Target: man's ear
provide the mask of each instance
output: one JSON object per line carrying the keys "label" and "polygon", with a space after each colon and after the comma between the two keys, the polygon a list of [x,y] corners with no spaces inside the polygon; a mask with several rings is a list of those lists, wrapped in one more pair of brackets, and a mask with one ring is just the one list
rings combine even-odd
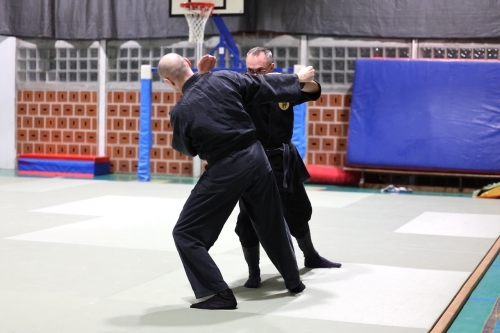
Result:
{"label": "man's ear", "polygon": [[269,66],[268,72],[273,72],[275,65],[274,63],[271,63],[270,68]]}
{"label": "man's ear", "polygon": [[184,57],[184,59],[187,63],[190,68],[192,68],[192,64],[191,64],[190,60]]}
{"label": "man's ear", "polygon": [[175,83],[169,79],[168,78],[164,78],[163,81],[169,85],[170,85],[174,87],[175,87]]}

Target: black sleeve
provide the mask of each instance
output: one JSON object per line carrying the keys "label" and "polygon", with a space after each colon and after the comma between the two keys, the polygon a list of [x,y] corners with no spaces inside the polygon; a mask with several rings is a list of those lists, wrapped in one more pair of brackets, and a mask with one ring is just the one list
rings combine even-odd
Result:
{"label": "black sleeve", "polygon": [[191,144],[192,140],[190,134],[190,124],[186,121],[171,114],[171,123],[173,130],[173,134],[172,145],[173,149],[178,151],[185,155],[193,157],[197,155],[196,148]]}
{"label": "black sleeve", "polygon": [[309,101],[314,101],[319,99],[321,95],[322,89],[320,84],[318,83],[320,82],[315,81],[318,85],[319,86],[319,90],[317,92],[311,93],[302,92],[300,100],[299,100],[298,104]]}
{"label": "black sleeve", "polygon": [[239,77],[240,88],[239,92],[243,99],[243,103],[247,105],[266,104],[272,102],[298,102],[301,97],[301,93],[298,77],[294,74],[279,74],[257,75],[241,74]]}

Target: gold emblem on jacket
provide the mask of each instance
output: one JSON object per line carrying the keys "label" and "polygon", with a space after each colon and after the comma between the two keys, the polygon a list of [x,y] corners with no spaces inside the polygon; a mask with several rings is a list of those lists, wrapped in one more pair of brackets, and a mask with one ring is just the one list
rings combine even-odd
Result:
{"label": "gold emblem on jacket", "polygon": [[280,102],[278,103],[280,108],[280,109],[285,110],[287,110],[289,108],[290,104],[289,102]]}

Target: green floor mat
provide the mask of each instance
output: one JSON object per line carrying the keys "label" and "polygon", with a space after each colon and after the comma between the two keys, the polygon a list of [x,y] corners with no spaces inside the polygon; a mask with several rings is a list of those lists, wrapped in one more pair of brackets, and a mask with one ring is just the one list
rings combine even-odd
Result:
{"label": "green floor mat", "polygon": [[497,256],[495,260],[472,293],[457,317],[447,332],[450,333],[500,333],[500,256]]}

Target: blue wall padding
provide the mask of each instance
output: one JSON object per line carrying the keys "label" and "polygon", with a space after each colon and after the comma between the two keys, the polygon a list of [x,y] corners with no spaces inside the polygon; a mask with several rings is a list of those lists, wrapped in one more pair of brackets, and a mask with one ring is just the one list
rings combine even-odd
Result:
{"label": "blue wall padding", "polygon": [[307,103],[303,103],[298,105],[294,106],[294,124],[293,131],[292,142],[296,147],[301,157],[305,159],[306,147],[307,143],[306,142],[306,121]]}
{"label": "blue wall padding", "polygon": [[110,166],[110,162],[100,163],[96,163],[89,161],[68,161],[60,160],[40,159],[18,158],[18,171],[37,171],[50,172],[73,173],[100,175],[109,174]]}
{"label": "blue wall padding", "polygon": [[500,62],[476,61],[403,60],[360,59],[356,63],[348,137],[347,162],[348,166],[389,168],[445,172],[500,173]]}
{"label": "blue wall padding", "polygon": [[150,155],[152,144],[151,116],[152,100],[152,79],[141,79],[140,108],[140,117],[139,140],[139,147],[138,166],[137,173],[139,181],[148,181],[151,179],[150,170]]}

